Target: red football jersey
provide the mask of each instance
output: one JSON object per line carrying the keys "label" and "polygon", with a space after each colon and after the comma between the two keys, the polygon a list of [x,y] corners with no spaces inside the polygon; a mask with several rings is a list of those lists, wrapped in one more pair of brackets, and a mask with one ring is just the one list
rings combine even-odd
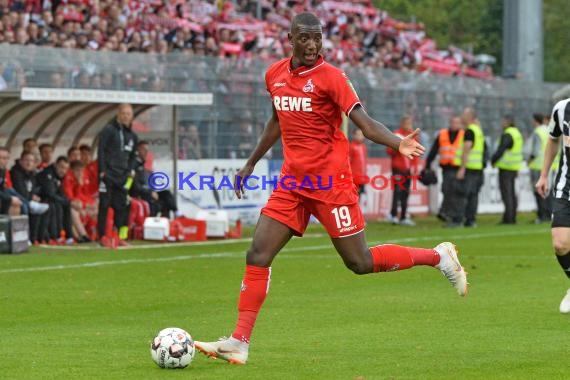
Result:
{"label": "red football jersey", "polygon": [[[321,56],[312,67],[301,67],[291,70],[291,58],[281,60],[270,66],[265,76],[266,86],[278,115],[284,152],[284,161],[281,176],[295,176],[297,187],[300,186],[304,179],[309,178],[314,187],[327,187],[330,183],[328,177],[332,176],[334,184],[336,176],[345,173],[344,180],[352,181],[349,160],[349,143],[341,129],[342,113],[349,114],[356,105],[361,103],[347,76],[339,69],[329,64]],[[335,199],[332,191],[309,191],[306,195],[322,199]]]}
{"label": "red football jersey", "polygon": [[11,178],[10,171],[9,170],[5,170],[5,177],[4,182],[5,180],[4,186],[6,189],[10,189],[14,187],[13,186]]}
{"label": "red football jersey", "polygon": [[83,185],[85,189],[84,190],[85,193],[92,197],[98,196],[99,181],[98,172],[98,161],[93,159],[88,165],[84,167],[83,179],[84,183]]}

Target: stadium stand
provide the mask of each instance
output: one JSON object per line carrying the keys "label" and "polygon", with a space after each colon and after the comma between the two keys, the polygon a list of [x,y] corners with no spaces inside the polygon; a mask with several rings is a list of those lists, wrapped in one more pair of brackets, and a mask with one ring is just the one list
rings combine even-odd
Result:
{"label": "stadium stand", "polygon": [[[394,19],[385,11],[373,7],[370,0],[345,1],[299,0],[260,1],[258,8],[258,1],[188,0],[169,1],[153,0],[77,0],[57,1],[35,0],[0,0],[0,43],[25,45],[30,44],[62,48],[82,49],[98,51],[143,52],[158,54],[180,51],[190,55],[203,55],[227,58],[255,58],[270,61],[289,55],[290,46],[287,42],[287,34],[291,18],[299,11],[310,10],[326,21],[323,52],[330,62],[342,67],[357,67],[390,68],[402,71],[426,71],[441,75],[461,75],[479,78],[489,78],[493,76],[491,68],[486,62],[456,47],[438,49],[436,42],[427,36],[423,23],[410,23]],[[91,86],[88,72],[82,72],[78,77],[79,87]],[[161,86],[157,77],[150,79],[150,86]]]}
{"label": "stadium stand", "polygon": [[[261,17],[257,17],[257,1],[217,1],[172,1],[112,1],[70,0],[64,1],[0,0],[0,81],[0,144],[11,147],[10,162],[19,157],[18,144],[33,135],[39,144],[52,143],[52,153],[43,166],[75,145],[97,146],[96,134],[114,115],[115,105],[72,99],[24,101],[18,92],[27,87],[57,89],[87,89],[82,96],[92,95],[92,90],[164,93],[210,93],[214,99],[211,105],[135,104],[136,120],[132,129],[149,141],[158,163],[175,160],[232,159],[245,157],[255,143],[271,110],[262,74],[269,63],[289,53],[286,38],[289,20],[302,7],[308,7],[327,20],[324,51],[330,61],[345,69],[372,116],[393,127],[403,113],[412,114],[425,142],[445,123],[450,115],[469,105],[477,105],[482,123],[494,136],[498,118],[506,112],[516,115],[523,125],[530,111],[550,109],[549,96],[558,86],[551,84],[535,84],[494,77],[487,66],[479,65],[476,58],[454,47],[442,51],[426,36],[423,24],[405,23],[391,18],[386,12],[370,7],[370,1],[261,1]],[[75,157],[63,181],[70,198],[75,231],[83,226],[85,233],[74,233],[75,240],[97,239],[95,227],[96,182],[89,171],[82,171]],[[140,223],[150,213],[149,204],[134,202],[131,206],[131,237],[141,237]],[[58,224],[48,236],[33,236],[38,241],[64,241]],[[278,162],[282,154],[278,144],[264,157]],[[381,157],[385,153],[381,147],[370,146],[370,157]],[[45,225],[44,218],[33,214],[34,226]],[[150,157],[144,168],[152,170]],[[177,130],[177,140],[172,137],[172,130]],[[44,230],[38,226],[31,231]]]}

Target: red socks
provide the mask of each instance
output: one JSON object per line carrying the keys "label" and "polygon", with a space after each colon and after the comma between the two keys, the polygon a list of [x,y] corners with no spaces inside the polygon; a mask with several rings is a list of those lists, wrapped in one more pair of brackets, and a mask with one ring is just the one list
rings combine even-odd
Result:
{"label": "red socks", "polygon": [[243,342],[248,343],[259,311],[266,297],[269,288],[271,268],[261,267],[246,265],[245,275],[242,283],[238,306],[238,320],[232,336],[233,337]]}
{"label": "red socks", "polygon": [[[232,337],[246,343],[248,343],[260,309],[266,297],[269,288],[271,272],[271,268],[261,267],[246,265],[245,274],[242,283],[238,306],[238,320],[234,331]],[[378,272],[393,271],[407,269],[416,265],[425,265],[434,266],[438,264],[440,259],[439,254],[433,249],[415,248],[389,244],[370,248],[373,264],[373,271]]]}
{"label": "red socks", "polygon": [[425,265],[434,266],[438,264],[440,259],[439,254],[433,249],[418,248],[408,247],[390,244],[386,244],[370,248],[373,262],[373,272],[382,272],[404,270],[416,265]]}

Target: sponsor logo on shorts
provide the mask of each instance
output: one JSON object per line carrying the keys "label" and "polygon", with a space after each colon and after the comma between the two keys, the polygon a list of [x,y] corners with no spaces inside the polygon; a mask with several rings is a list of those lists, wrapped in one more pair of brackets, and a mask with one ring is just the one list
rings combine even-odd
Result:
{"label": "sponsor logo on shorts", "polygon": [[356,224],[351,226],[347,227],[344,227],[340,229],[339,230],[340,233],[350,232],[356,230],[357,228]]}

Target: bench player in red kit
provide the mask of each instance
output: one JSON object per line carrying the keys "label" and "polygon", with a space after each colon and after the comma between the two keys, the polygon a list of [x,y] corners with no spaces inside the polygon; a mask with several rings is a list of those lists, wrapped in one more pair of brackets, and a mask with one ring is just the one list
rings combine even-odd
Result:
{"label": "bench player in red kit", "polygon": [[[332,243],[348,268],[357,274],[404,270],[417,265],[427,265],[439,269],[462,297],[467,293],[466,273],[458,260],[455,245],[446,241],[433,249],[415,248],[390,244],[368,247],[365,239],[363,215],[359,206],[357,188],[352,182],[348,155],[349,144],[341,129],[342,113],[346,114],[370,141],[388,146],[409,157],[420,156],[425,150],[414,138],[419,134],[419,129],[404,138],[397,137],[383,125],[369,117],[363,108],[349,80],[342,71],[325,62],[320,54],[322,43],[322,28],[319,19],[311,13],[301,13],[294,18],[288,38],[293,48],[292,58],[282,60],[269,67],[265,77],[267,87],[273,102],[273,113],[265,128],[258,144],[245,165],[236,176],[236,193],[240,199],[243,191],[239,180],[252,174],[255,164],[281,136],[283,144],[284,160],[280,178],[287,176],[288,180],[283,187],[281,179],[261,213],[246,259],[246,266],[238,304],[238,320],[231,337],[212,342],[195,342],[196,348],[207,356],[220,358],[235,364],[246,364],[250,337],[259,311],[269,289],[272,260],[293,236],[302,236],[312,214],[320,221],[330,235]],[[350,181],[351,187],[340,186]]]}

